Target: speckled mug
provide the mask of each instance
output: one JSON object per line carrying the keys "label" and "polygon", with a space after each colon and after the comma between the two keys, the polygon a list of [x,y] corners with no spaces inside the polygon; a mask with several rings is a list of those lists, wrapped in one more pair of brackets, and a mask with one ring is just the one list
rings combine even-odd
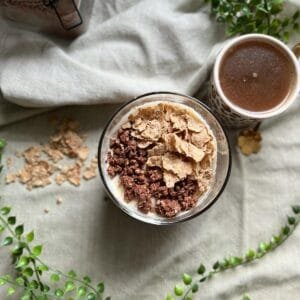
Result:
{"label": "speckled mug", "polygon": [[[300,86],[300,74],[298,62],[296,56],[299,56],[299,51],[295,51],[295,48],[299,50],[299,46],[294,47],[293,52],[282,42],[270,36],[261,34],[248,34],[235,38],[228,42],[218,55],[214,66],[210,82],[208,96],[208,104],[216,115],[218,115],[220,120],[226,127],[233,128],[253,127],[259,122],[282,113],[294,102],[298,94]],[[221,65],[224,57],[231,48],[241,43],[249,40],[256,41],[263,40],[282,49],[288,56],[291,60],[292,64],[294,65],[295,83],[287,99],[286,99],[279,105],[269,110],[260,112],[255,112],[246,110],[236,105],[227,98],[222,90],[219,78]]]}

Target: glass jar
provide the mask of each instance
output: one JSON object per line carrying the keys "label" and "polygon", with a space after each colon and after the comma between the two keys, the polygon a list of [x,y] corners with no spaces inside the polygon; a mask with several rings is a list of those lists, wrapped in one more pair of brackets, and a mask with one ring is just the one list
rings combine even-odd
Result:
{"label": "glass jar", "polygon": [[92,11],[94,0],[0,0],[0,11],[1,15],[10,21],[17,22],[28,25],[30,29],[49,32],[61,35],[65,37],[74,37],[84,32],[87,28]]}

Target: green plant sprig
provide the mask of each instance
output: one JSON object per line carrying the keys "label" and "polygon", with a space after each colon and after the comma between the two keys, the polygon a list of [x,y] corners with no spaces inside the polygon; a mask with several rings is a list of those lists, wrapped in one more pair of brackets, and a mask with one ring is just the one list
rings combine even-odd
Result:
{"label": "green plant sprig", "polygon": [[[0,244],[0,248],[7,247],[11,247],[12,262],[16,272],[16,276],[6,275],[0,276],[0,286],[7,286],[7,296],[11,296],[18,292],[21,294],[21,300],[40,300],[63,299],[73,300],[77,299],[96,300],[103,300],[105,286],[103,282],[99,283],[94,287],[91,278],[86,276],[81,279],[77,275],[75,271],[70,271],[66,274],[58,270],[52,269],[40,259],[43,249],[43,245],[37,245],[31,246],[35,238],[34,230],[24,234],[24,225],[18,225],[16,217],[11,214],[11,208],[8,206],[0,208],[0,236],[7,232],[5,237]],[[2,169],[1,164],[2,153],[6,144],[5,140],[0,139],[0,173]],[[52,287],[43,281],[43,275],[48,275],[52,283]],[[105,297],[105,300],[110,300],[110,297]]]}
{"label": "green plant sprig", "polygon": [[[249,249],[244,256],[231,256],[215,262],[209,272],[206,271],[206,267],[202,264],[198,268],[197,272],[200,277],[193,279],[191,275],[187,274],[183,274],[182,279],[183,285],[179,284],[175,285],[174,290],[174,295],[168,295],[165,300],[172,300],[176,297],[178,297],[182,300],[192,300],[192,295],[198,292],[200,284],[202,284],[218,274],[226,271],[230,269],[234,269],[240,266],[249,264],[253,262],[262,258],[276,249],[285,242],[294,231],[300,222],[300,205],[292,206],[292,211],[293,215],[287,217],[287,224],[283,227],[278,235],[274,235],[269,242],[261,242],[258,246],[257,250]],[[246,295],[243,299],[247,299],[250,297]]]}
{"label": "green plant sprig", "polygon": [[240,34],[257,33],[267,34],[275,37],[287,42],[293,32],[299,32],[299,28],[300,12],[297,10],[292,16],[284,16],[285,0],[250,0],[246,1],[224,0],[205,0],[211,4],[211,12],[216,18],[218,22],[226,25],[226,33],[228,36],[232,36]]}
{"label": "green plant sprig", "polygon": [[[0,233],[4,233],[5,229],[9,234],[2,240],[1,247],[12,246],[12,256],[17,275],[17,277],[14,281],[10,275],[0,276],[0,286],[8,284],[7,295],[11,296],[19,289],[22,294],[22,300],[41,299],[62,299],[66,296],[70,299],[102,300],[104,291],[104,283],[99,283],[95,288],[91,284],[91,280],[87,275],[82,279],[78,278],[75,272],[71,271],[67,274],[51,268],[44,263],[40,258],[43,249],[42,245],[30,246],[34,239],[34,231],[30,232],[24,235],[24,225],[16,225],[16,217],[11,215],[11,207],[4,207],[0,209]],[[48,284],[42,282],[42,275],[48,271],[51,281],[56,284],[60,282],[64,285],[61,287],[56,287],[53,292]],[[111,299],[107,296],[106,300]]]}

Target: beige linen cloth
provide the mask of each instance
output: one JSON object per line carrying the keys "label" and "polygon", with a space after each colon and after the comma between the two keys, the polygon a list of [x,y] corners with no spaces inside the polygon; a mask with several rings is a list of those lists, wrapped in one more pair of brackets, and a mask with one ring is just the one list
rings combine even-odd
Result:
{"label": "beige linen cloth", "polygon": [[[100,281],[105,281],[108,294],[115,300],[162,300],[179,280],[183,272],[194,274],[200,262],[210,265],[225,256],[241,254],[275,234],[285,222],[291,205],[300,201],[300,105],[298,100],[287,113],[264,123],[262,129],[264,139],[262,151],[248,158],[241,155],[236,149],[232,133],[233,155],[232,174],[226,190],[214,206],[204,214],[188,222],[170,227],[155,227],[132,220],[107,200],[99,178],[84,183],[78,188],[66,184],[59,188],[54,184],[46,188],[27,191],[25,187],[17,184],[4,186],[5,169],[1,177],[1,204],[11,204],[20,222],[24,222],[27,230],[35,229],[38,242],[44,245],[43,260],[55,268],[67,271],[73,269],[83,276],[87,274]],[[47,121],[49,114],[41,109],[22,108],[8,101],[23,105],[47,108],[69,104],[85,104],[121,102],[141,93],[156,90],[172,90],[194,95],[206,79],[217,48],[216,43],[224,39],[222,31],[209,16],[207,7],[200,1],[183,0],[163,1],[100,1],[96,2],[90,29],[85,35],[68,45],[1,24],[0,31],[0,85],[3,96],[0,100],[0,136],[8,140],[4,161],[13,153],[47,140],[52,131]],[[263,260],[224,274],[203,285],[195,299],[217,300],[222,299],[239,300],[244,292],[249,292],[251,299],[298,300],[300,296],[300,227],[279,250],[267,256]],[[81,122],[82,128],[88,135],[87,142],[95,155],[101,131],[118,104],[103,104],[98,106],[82,106],[62,108],[56,112],[61,116],[73,116]],[[12,271],[7,250],[0,248],[0,274]],[[7,299],[5,289],[0,288],[0,299]],[[55,202],[59,195],[64,201],[59,207]],[[15,159],[15,168],[21,164]],[[45,208],[49,208],[49,214],[44,213]],[[291,10],[296,8],[291,4]]]}

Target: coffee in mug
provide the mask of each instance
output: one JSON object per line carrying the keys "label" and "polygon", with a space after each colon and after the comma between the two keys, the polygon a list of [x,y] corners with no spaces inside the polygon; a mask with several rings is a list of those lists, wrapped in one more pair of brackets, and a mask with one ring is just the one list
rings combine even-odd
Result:
{"label": "coffee in mug", "polygon": [[276,39],[266,35],[256,34],[249,34],[235,39],[229,42],[219,54],[214,67],[209,94],[209,104],[219,117],[224,124],[229,127],[240,127],[251,126],[262,120],[279,114],[286,110],[295,99],[299,90],[299,67],[295,56],[288,47]]}

